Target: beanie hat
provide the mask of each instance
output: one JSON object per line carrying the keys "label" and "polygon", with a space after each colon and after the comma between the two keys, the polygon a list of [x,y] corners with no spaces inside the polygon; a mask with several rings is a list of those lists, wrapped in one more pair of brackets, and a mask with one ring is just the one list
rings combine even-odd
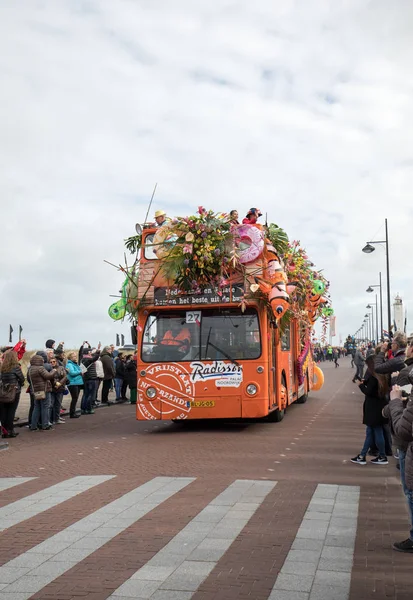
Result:
{"label": "beanie hat", "polygon": [[48,341],[47,339],[45,346],[46,344],[46,348],[54,349],[53,348],[54,343],[55,345],[55,340],[49,339]]}

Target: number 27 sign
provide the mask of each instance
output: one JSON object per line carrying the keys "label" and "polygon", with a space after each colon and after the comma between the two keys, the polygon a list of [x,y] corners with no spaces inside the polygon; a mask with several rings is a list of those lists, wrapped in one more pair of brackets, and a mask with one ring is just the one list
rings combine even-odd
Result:
{"label": "number 27 sign", "polygon": [[201,311],[187,311],[186,314],[186,323],[189,324],[200,324],[201,322]]}

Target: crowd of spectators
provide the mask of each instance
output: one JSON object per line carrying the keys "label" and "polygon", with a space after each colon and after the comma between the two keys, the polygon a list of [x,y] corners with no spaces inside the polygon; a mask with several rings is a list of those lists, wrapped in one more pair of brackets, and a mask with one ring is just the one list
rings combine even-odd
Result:
{"label": "crowd of spectators", "polygon": [[375,348],[371,345],[357,347],[351,359],[357,370],[352,382],[359,381],[359,387],[365,398],[363,405],[363,422],[366,426],[366,434],[364,443],[359,454],[350,461],[360,465],[367,465],[367,454],[375,456],[370,462],[377,465],[388,465],[388,457],[393,454],[397,460],[403,492],[406,498],[410,521],[410,530],[408,539],[393,544],[393,548],[400,552],[413,553],[413,386],[413,343],[407,344],[406,334],[397,331],[391,341],[382,343]]}
{"label": "crowd of spectators", "polygon": [[[110,407],[114,402],[109,399],[110,390],[116,390],[115,401],[136,403],[137,373],[136,354],[129,354],[116,350],[114,345],[101,347],[100,342],[94,349],[88,342],[84,342],[78,352],[71,351],[66,353],[63,342],[57,345],[54,339],[48,339],[44,349],[37,352],[31,357],[27,375],[23,374],[20,362],[26,350],[25,340],[12,347],[3,347],[0,352],[0,418],[2,438],[15,438],[18,434],[14,426],[22,389],[27,382],[27,392],[30,397],[30,407],[28,417],[28,426],[31,431],[50,430],[56,425],[64,424],[66,414],[74,420],[82,415],[93,415],[95,407],[102,403]],[[71,399],[67,411],[62,405],[65,396]],[[126,397],[129,388],[130,398]]]}

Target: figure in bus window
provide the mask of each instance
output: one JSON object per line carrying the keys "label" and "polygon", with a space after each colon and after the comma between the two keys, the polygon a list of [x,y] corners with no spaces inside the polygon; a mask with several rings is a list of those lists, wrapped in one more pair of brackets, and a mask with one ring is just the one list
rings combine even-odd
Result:
{"label": "figure in bus window", "polygon": [[[188,353],[190,348],[191,342],[191,333],[187,327],[181,327],[180,322],[171,318],[170,327],[165,333],[160,343],[161,346],[165,346],[174,348],[182,357]],[[171,355],[176,355],[172,350]]]}

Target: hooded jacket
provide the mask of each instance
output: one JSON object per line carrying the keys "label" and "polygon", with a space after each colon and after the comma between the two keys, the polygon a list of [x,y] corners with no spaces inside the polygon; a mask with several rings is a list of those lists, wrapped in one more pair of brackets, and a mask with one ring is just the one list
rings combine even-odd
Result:
{"label": "hooded jacket", "polygon": [[30,367],[28,373],[28,378],[32,392],[50,392],[52,388],[51,383],[55,376],[55,371],[47,371],[44,366],[44,360],[40,355],[36,354],[30,360]]}

